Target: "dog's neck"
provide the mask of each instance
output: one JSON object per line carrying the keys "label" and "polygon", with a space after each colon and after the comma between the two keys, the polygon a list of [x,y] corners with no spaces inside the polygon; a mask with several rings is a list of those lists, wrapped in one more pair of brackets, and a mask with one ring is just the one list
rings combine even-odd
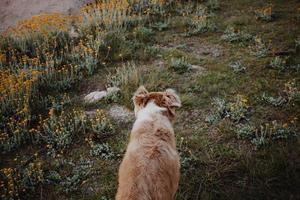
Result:
{"label": "dog's neck", "polygon": [[147,104],[145,108],[141,109],[137,114],[137,121],[142,121],[146,120],[151,119],[151,115],[157,113],[162,113],[166,111],[167,111],[167,109],[162,107],[160,107],[157,105],[152,101]]}

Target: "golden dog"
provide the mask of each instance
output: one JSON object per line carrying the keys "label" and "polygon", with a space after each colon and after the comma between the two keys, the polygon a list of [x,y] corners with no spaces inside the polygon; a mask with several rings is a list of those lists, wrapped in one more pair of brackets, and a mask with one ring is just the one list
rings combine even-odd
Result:
{"label": "golden dog", "polygon": [[119,169],[119,185],[116,197],[117,200],[173,200],[178,187],[180,172],[180,167],[179,156],[176,147],[175,137],[171,122],[172,122],[175,116],[175,108],[180,107],[181,103],[179,98],[173,89],[168,89],[164,92],[148,92],[142,85],[135,93],[133,98],[136,120],[131,131],[130,140],[124,157]]}

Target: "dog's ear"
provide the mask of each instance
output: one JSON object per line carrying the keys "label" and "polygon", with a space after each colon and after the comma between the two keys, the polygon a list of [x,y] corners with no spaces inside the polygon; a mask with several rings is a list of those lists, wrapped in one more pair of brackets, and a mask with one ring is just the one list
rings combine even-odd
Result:
{"label": "dog's ear", "polygon": [[181,107],[181,102],[179,97],[176,93],[175,90],[171,89],[167,89],[166,92],[166,104],[169,114],[170,117],[173,118],[175,117],[175,108],[177,108]]}
{"label": "dog's ear", "polygon": [[167,104],[169,107],[178,108],[182,106],[179,96],[176,94],[175,90],[171,89],[167,89],[166,92],[167,98],[168,96],[167,100]]}
{"label": "dog's ear", "polygon": [[149,93],[144,86],[140,86],[136,91],[134,94],[133,99],[134,104],[137,105],[142,105],[146,100],[148,96],[148,92]]}

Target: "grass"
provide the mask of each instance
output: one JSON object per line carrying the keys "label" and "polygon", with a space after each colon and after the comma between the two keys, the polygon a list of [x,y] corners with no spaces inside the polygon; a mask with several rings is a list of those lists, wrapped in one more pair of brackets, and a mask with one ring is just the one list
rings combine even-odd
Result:
{"label": "grass", "polygon": [[[0,194],[2,199],[57,199],[114,199],[117,187],[117,171],[126,147],[132,123],[120,123],[110,118],[108,112],[111,106],[119,104],[133,110],[131,98],[137,87],[142,84],[150,91],[160,91],[170,88],[176,89],[180,95],[183,106],[177,113],[177,119],[174,125],[178,149],[181,159],[181,178],[176,200],[199,199],[300,199],[298,188],[300,184],[299,163],[299,120],[300,116],[299,53],[294,43],[299,40],[299,24],[296,9],[300,4],[294,0],[289,3],[274,0],[271,12],[266,10],[270,5],[263,1],[212,1],[202,3],[185,2],[168,5],[161,2],[129,12],[122,12],[133,6],[123,1],[102,1],[85,8],[88,12],[83,19],[74,19],[77,36],[73,39],[65,28],[61,30],[55,20],[46,23],[56,31],[39,35],[31,30],[20,30],[20,35],[0,36],[0,76],[2,81],[0,85],[1,98],[0,133],[1,160],[0,165]],[[82,96],[92,90],[103,89],[109,86],[121,87],[120,94],[92,105],[84,104]],[[203,47],[219,45],[223,52],[215,58],[210,50]],[[69,27],[69,19],[56,14],[57,21]],[[198,65],[205,68],[205,72],[191,70],[191,65]],[[96,118],[89,117],[84,111],[96,111]],[[213,115],[216,120],[211,124],[206,119]],[[283,52],[288,52],[288,62],[285,56],[276,56]],[[29,31],[29,38],[21,38],[24,32]],[[105,13],[105,9],[114,9],[111,13]],[[215,24],[205,23],[212,18]],[[44,14],[38,21],[45,20]],[[200,58],[197,52],[204,52]],[[297,50],[289,52],[290,47]],[[42,26],[37,30],[45,30]]]}

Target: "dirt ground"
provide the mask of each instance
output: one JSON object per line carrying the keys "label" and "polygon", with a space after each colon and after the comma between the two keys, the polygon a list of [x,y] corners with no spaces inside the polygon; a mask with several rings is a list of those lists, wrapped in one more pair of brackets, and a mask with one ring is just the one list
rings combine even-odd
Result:
{"label": "dirt ground", "polygon": [[93,0],[0,0],[0,31],[5,31],[8,27],[13,26],[20,20],[27,19],[34,15],[42,13],[61,12],[66,13],[70,13],[75,12],[78,8],[87,3]]}

